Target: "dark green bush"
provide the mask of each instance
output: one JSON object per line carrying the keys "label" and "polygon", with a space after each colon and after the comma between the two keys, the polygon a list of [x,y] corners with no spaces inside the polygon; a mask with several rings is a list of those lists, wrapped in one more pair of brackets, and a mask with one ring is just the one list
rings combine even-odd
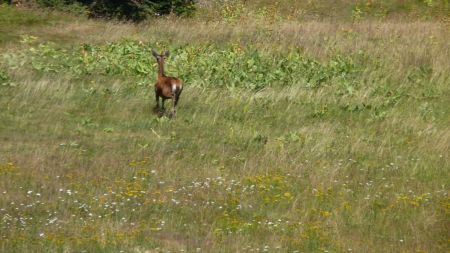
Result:
{"label": "dark green bush", "polygon": [[85,0],[86,1],[80,0],[36,0],[36,3],[40,6],[41,6],[58,10],[71,12],[74,13],[81,14],[85,14],[89,13],[88,6],[89,1]]}
{"label": "dark green bush", "polygon": [[37,3],[42,6],[58,9],[69,10],[73,9],[77,11],[85,8],[91,17],[100,17],[126,19],[130,20],[139,21],[143,20],[151,16],[158,16],[173,13],[179,16],[187,16],[192,15],[195,10],[195,0],[36,0]]}

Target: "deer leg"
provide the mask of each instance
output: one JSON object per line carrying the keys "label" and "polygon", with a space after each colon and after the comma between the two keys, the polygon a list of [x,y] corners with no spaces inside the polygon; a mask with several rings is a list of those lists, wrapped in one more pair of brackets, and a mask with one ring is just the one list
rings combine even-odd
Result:
{"label": "deer leg", "polygon": [[177,114],[176,113],[177,98],[178,97],[174,94],[172,97],[173,106],[172,111],[173,115]]}
{"label": "deer leg", "polygon": [[164,111],[165,110],[164,106],[165,100],[166,99],[162,98],[162,110]]}
{"label": "deer leg", "polygon": [[159,103],[160,99],[159,95],[156,93],[155,92],[156,106],[156,107],[154,108],[159,109],[160,105]]}
{"label": "deer leg", "polygon": [[177,94],[176,93],[175,105],[176,107],[179,101],[179,98],[182,91],[183,90],[179,90]]}

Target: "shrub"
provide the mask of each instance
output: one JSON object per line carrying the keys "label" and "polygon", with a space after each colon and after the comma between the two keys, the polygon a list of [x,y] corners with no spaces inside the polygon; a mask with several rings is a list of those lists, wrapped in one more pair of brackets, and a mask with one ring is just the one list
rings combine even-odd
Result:
{"label": "shrub", "polygon": [[35,0],[41,6],[64,10],[74,10],[78,12],[84,8],[88,10],[90,17],[98,17],[117,18],[138,21],[144,20],[150,16],[154,16],[165,15],[173,13],[179,16],[190,16],[195,10],[195,4],[194,0],[116,0]]}

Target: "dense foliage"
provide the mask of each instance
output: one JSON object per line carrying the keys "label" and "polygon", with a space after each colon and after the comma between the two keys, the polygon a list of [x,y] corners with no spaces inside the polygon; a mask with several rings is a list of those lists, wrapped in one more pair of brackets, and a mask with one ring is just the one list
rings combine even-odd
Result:
{"label": "dense foliage", "polygon": [[142,20],[153,15],[164,15],[172,13],[179,15],[190,15],[194,10],[194,0],[122,0],[36,0],[41,6],[63,9],[71,8],[75,10],[83,9],[87,11],[91,17],[117,17],[123,19],[129,19],[137,21]]}

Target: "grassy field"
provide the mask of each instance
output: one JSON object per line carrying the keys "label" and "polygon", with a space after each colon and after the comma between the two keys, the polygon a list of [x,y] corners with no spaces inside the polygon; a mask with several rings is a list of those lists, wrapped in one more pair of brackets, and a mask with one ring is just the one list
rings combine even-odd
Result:
{"label": "grassy field", "polygon": [[[423,16],[382,18],[365,16],[368,6],[352,12],[348,19],[303,19],[279,18],[279,13],[268,7],[252,14],[262,19],[250,18],[240,14],[247,7],[234,4],[217,19],[211,10],[191,19],[165,18],[134,24],[95,20],[64,14],[0,7],[0,252],[447,252],[450,247],[450,195],[450,26],[445,15],[430,19],[431,11],[422,11]],[[159,117],[153,113],[156,63],[149,51],[153,48],[171,50],[172,55],[167,61],[167,72],[184,80],[185,88],[181,97],[176,118]]]}

